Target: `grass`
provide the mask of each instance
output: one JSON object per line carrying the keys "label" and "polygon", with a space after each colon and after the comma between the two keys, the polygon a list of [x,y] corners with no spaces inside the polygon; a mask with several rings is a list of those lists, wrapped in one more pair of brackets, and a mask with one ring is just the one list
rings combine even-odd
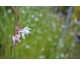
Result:
{"label": "grass", "polygon": [[[33,6],[29,7],[30,6],[26,6],[22,7],[22,9],[20,17],[18,22],[21,21],[23,22],[18,26],[22,29],[26,26],[30,27],[31,29],[31,33],[32,35],[25,35],[26,39],[21,39],[21,43],[18,44],[13,51],[14,55],[14,59],[38,59],[42,58],[45,59],[49,59],[64,58],[64,59],[67,58],[80,58],[79,53],[80,49],[79,51],[79,44],[77,44],[74,40],[75,31],[73,26],[71,27],[70,28],[71,23],[72,23],[74,22],[70,22],[69,26],[68,24],[68,30],[67,30],[63,43],[61,40],[61,36],[63,31],[65,20],[65,16],[59,17],[61,16],[61,12],[56,13],[53,9],[52,11],[52,7],[45,7],[35,6],[37,7]],[[8,58],[6,59],[10,58],[10,44],[12,43],[13,27],[14,23],[14,19],[13,14],[12,7],[2,7],[4,6],[0,7],[0,38],[1,46],[2,46],[0,50],[0,58]],[[16,9],[16,17],[17,19],[19,8],[21,8],[17,6]],[[29,36],[29,38],[27,37]]]}

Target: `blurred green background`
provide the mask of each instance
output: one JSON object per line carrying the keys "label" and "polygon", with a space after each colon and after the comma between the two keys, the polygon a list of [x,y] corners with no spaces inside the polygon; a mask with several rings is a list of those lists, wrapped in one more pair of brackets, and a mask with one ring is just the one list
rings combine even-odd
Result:
{"label": "blurred green background", "polygon": [[[79,19],[80,7],[74,7],[71,18],[70,22],[63,41],[62,40],[61,38],[63,30],[65,27],[65,22],[68,12],[67,12],[69,8],[69,6],[58,6],[60,7],[56,6],[55,7],[53,6],[24,6],[20,7],[22,8],[20,17],[18,21],[22,21],[20,25],[19,24],[19,28],[23,29],[26,26],[32,29],[30,30],[32,31],[30,31],[32,35],[27,35],[30,37],[28,38],[26,34],[25,36],[26,38],[25,39],[21,39],[21,41],[18,45],[17,47],[16,45],[14,51],[13,49],[14,59],[76,59],[74,58],[79,59],[80,57],[80,44],[75,41],[76,32],[80,29],[79,26],[80,25],[75,22],[75,21],[79,22]],[[10,57],[10,46],[12,42],[13,29],[14,21],[13,11],[11,6],[0,6],[0,58],[3,59],[9,59]],[[19,11],[20,6],[16,6],[16,19],[17,19]]]}

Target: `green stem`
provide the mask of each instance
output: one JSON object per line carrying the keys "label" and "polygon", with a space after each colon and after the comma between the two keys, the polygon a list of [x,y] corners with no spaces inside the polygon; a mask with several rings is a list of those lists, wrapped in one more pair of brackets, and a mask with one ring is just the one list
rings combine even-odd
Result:
{"label": "green stem", "polygon": [[[12,41],[10,51],[10,60],[12,58],[13,52],[13,39]],[[15,25],[16,15],[15,13],[14,21],[13,25],[14,23]],[[13,32],[14,34],[15,27],[13,28]]]}

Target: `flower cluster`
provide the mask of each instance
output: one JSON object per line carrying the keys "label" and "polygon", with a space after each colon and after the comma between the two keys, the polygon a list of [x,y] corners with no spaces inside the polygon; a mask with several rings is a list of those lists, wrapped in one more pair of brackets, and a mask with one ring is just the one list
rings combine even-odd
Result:
{"label": "flower cluster", "polygon": [[14,29],[15,32],[13,34],[13,43],[15,44],[21,42],[20,40],[21,34],[19,33],[22,33],[22,38],[25,39],[25,36],[23,35],[28,34],[26,35],[30,34],[30,31],[28,30],[32,30],[30,28],[26,27],[25,27],[22,29],[20,29],[17,25],[15,31]]}
{"label": "flower cluster", "polygon": [[[23,35],[28,34],[26,35],[30,34],[30,31],[28,30],[32,30],[28,27],[25,27],[22,29],[19,28],[18,25],[21,24],[21,20],[18,24],[14,24],[14,32],[12,38],[14,45],[15,45],[20,42],[21,42],[20,39],[21,38],[21,34],[22,34],[22,38],[25,39],[25,36]],[[17,22],[19,18],[21,12],[21,8],[20,8],[17,20],[14,22]],[[15,8],[13,6],[13,12],[15,18]]]}

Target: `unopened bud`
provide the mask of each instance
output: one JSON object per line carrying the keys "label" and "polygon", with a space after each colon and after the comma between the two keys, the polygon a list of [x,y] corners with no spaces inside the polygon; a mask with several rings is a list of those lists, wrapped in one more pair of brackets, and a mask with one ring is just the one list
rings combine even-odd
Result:
{"label": "unopened bud", "polygon": [[20,6],[19,15],[20,16],[21,11],[21,7]]}
{"label": "unopened bud", "polygon": [[23,21],[21,21],[15,26],[17,26]]}

